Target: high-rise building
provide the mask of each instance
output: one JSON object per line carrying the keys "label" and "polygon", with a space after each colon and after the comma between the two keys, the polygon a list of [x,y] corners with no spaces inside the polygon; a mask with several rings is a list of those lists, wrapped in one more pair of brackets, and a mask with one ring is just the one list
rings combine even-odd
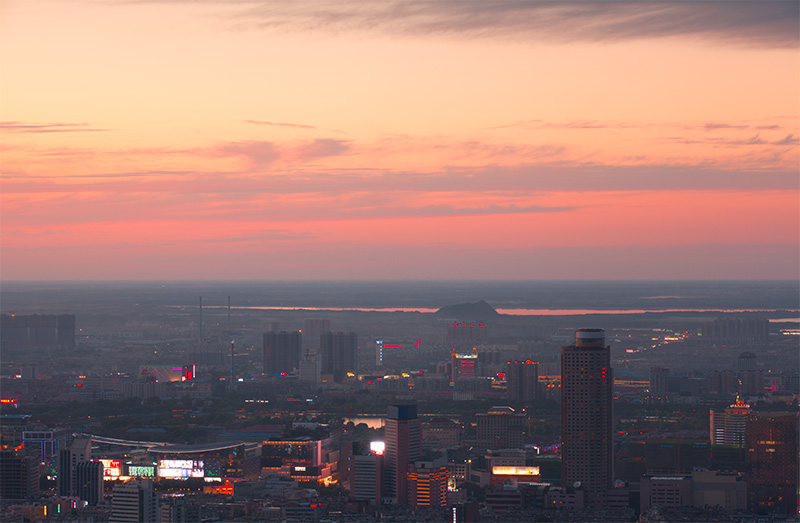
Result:
{"label": "high-rise building", "polygon": [[57,482],[58,495],[63,496],[73,497],[77,495],[77,478],[76,480],[77,464],[91,460],[91,439],[85,438],[76,438],[68,448],[59,451],[59,458]]}
{"label": "high-rise building", "polygon": [[757,370],[758,368],[756,356],[754,353],[745,351],[741,353],[737,358],[737,372]]}
{"label": "high-rise building", "polygon": [[742,401],[737,401],[736,403],[726,408],[724,412],[717,412],[713,409],[710,409],[710,440],[712,445],[716,445],[727,444],[741,446],[745,444],[745,435],[746,421],[751,409],[749,405]]}
{"label": "high-rise building", "polygon": [[764,378],[762,370],[743,370],[738,372],[738,376],[739,394],[746,396],[759,396],[764,394]]}
{"label": "high-rise building", "polygon": [[711,322],[706,322],[701,325],[701,339],[707,340],[711,342],[722,343],[750,343],[754,342],[767,341],[769,337],[769,320],[765,318],[759,318],[748,317],[744,318],[719,318]]}
{"label": "high-rise building", "polygon": [[407,469],[408,495],[408,505],[413,506],[444,507],[446,503],[448,471],[446,457],[442,456],[433,459],[419,460],[408,464]]}
{"label": "high-rise building", "polygon": [[264,374],[269,375],[288,373],[299,368],[301,351],[301,332],[267,332],[263,334]]}
{"label": "high-rise building", "polygon": [[486,344],[489,340],[488,328],[482,323],[477,323],[472,322],[468,323],[455,323],[447,328],[446,343],[451,346],[461,349],[467,348],[468,349],[480,344]]}
{"label": "high-rise building", "polygon": [[392,500],[396,503],[405,505],[408,501],[407,468],[409,464],[419,459],[421,442],[420,427],[420,421],[417,417],[416,405],[390,405],[387,410],[387,418],[385,424],[385,439],[384,468],[385,472],[384,497]]}
{"label": "high-rise building", "polygon": [[724,394],[728,395],[737,393],[739,388],[739,384],[731,370],[725,370],[721,371],[717,370],[711,370],[708,372],[707,383],[707,387],[709,394]]}
{"label": "high-rise building", "polygon": [[39,462],[33,455],[26,455],[23,448],[16,449],[0,450],[0,499],[5,500],[20,499],[37,499],[40,493],[39,484]]}
{"label": "high-rise building", "polygon": [[506,406],[494,406],[486,413],[476,414],[476,433],[477,439],[476,443],[478,447],[490,449],[522,449],[525,442],[525,428],[527,419],[525,415],[516,413],[513,408]]}
{"label": "high-rise building", "polygon": [[747,419],[745,434],[745,443],[747,475],[748,508],[752,511],[772,513],[795,514],[798,508],[798,413],[778,412],[760,413],[750,413]]}
{"label": "high-rise building", "polygon": [[104,472],[103,464],[98,461],[84,461],[76,465],[76,470],[75,474],[76,482],[75,495],[80,499],[86,501],[91,507],[103,501],[103,486]]}
{"label": "high-rise building", "polygon": [[335,383],[341,382],[348,372],[356,372],[356,356],[358,340],[355,332],[335,332],[337,333],[328,332],[320,335],[320,350],[317,356],[321,356],[321,374],[333,375]]}
{"label": "high-rise building", "polygon": [[452,368],[451,379],[454,380],[461,378],[472,378],[476,376],[477,351],[466,353],[453,353],[451,357],[451,370]]}
{"label": "high-rise building", "polygon": [[366,454],[355,454],[351,456],[350,467],[350,496],[358,500],[365,500],[371,505],[381,505],[383,497],[383,470],[384,458],[383,453],[373,452]]}
{"label": "high-rise building", "polygon": [[304,333],[311,339],[317,339],[320,335],[331,332],[331,319],[306,319],[304,323]]}
{"label": "high-rise building", "polygon": [[562,485],[569,486],[579,482],[585,490],[587,507],[602,507],[605,503],[606,491],[613,487],[612,416],[613,374],[610,365],[610,347],[606,346],[603,329],[578,329],[575,334],[575,345],[562,347],[561,360],[561,422],[562,444]]}
{"label": "high-rise building", "polygon": [[112,513],[108,523],[137,523],[157,521],[158,509],[158,500],[154,493],[152,480],[144,479],[124,483],[113,488],[112,507]]}
{"label": "high-rise building", "polygon": [[649,390],[651,395],[658,396],[668,396],[670,372],[669,368],[659,367],[650,367]]}
{"label": "high-rise building", "polygon": [[320,383],[320,363],[316,351],[308,351],[299,365],[299,380],[304,382],[316,384]]}
{"label": "high-rise building", "polygon": [[539,366],[538,362],[527,360],[525,361],[512,361],[507,363],[505,374],[509,399],[515,400],[530,401],[538,399],[539,393]]}

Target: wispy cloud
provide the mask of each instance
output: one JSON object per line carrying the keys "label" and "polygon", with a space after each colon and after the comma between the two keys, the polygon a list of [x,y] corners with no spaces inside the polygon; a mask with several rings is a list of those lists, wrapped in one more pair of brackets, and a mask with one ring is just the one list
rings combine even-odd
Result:
{"label": "wispy cloud", "polygon": [[743,124],[717,123],[707,123],[703,126],[705,130],[710,131],[724,129],[745,129],[750,126]]}
{"label": "wispy cloud", "polygon": [[89,123],[44,123],[40,124],[30,123],[26,123],[18,121],[5,121],[0,123],[0,132],[27,133],[55,133],[78,132],[86,132],[109,131],[108,129],[88,127]]}
{"label": "wispy cloud", "polygon": [[454,205],[434,205],[414,207],[410,206],[389,206],[352,208],[344,211],[344,215],[348,217],[366,217],[379,216],[384,217],[459,216],[501,214],[544,213],[568,212],[578,209],[578,206],[541,206],[535,205],[523,206],[511,204],[509,205],[492,204],[483,206],[469,206],[465,207]]}
{"label": "wispy cloud", "polygon": [[800,144],[800,138],[796,137],[791,133],[781,140],[772,143],[775,145],[795,145]]}
{"label": "wispy cloud", "polygon": [[458,1],[407,0],[330,2],[326,0],[299,0],[290,2],[272,1],[245,4],[238,17],[242,24],[273,30],[279,28],[290,30],[343,32],[349,31],[478,37],[523,38],[535,41],[617,41],[678,36],[690,36],[729,42],[747,46],[792,47],[797,45],[799,4],[794,1],[635,2],[625,1],[585,1],[569,2],[494,0]]}
{"label": "wispy cloud", "polygon": [[279,158],[280,154],[272,142],[264,141],[240,141],[236,142],[227,142],[211,147],[206,148],[201,151],[205,154],[214,157],[242,157],[248,160],[251,169],[256,169],[268,166]]}
{"label": "wispy cloud", "polygon": [[282,240],[311,240],[316,239],[318,235],[308,232],[299,232],[287,230],[263,230],[261,231],[250,231],[238,233],[234,235],[224,236],[208,239],[205,241],[216,243],[241,243],[260,242]]}
{"label": "wispy cloud", "polygon": [[317,129],[316,126],[301,124],[290,123],[276,122],[265,121],[251,120],[242,120],[246,123],[258,125],[262,125],[282,127],[287,127],[305,129]]}
{"label": "wispy cloud", "polygon": [[351,148],[347,141],[335,139],[317,139],[312,142],[298,147],[295,151],[300,158],[306,160],[317,158],[340,155],[345,153]]}

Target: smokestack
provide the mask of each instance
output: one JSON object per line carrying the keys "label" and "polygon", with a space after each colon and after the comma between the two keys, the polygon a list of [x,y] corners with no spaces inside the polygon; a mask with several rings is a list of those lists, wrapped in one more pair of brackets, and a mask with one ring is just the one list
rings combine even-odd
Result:
{"label": "smokestack", "polygon": [[231,311],[230,306],[231,308],[230,300],[230,296],[228,296],[228,318],[227,329],[230,334],[231,330]]}
{"label": "smokestack", "polygon": [[231,342],[231,364],[230,377],[231,383],[234,383],[234,365],[235,347],[233,339]]}

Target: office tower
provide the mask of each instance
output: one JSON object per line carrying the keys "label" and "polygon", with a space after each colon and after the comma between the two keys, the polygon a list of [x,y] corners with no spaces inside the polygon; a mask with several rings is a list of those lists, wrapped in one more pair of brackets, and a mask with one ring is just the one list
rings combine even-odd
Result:
{"label": "office tower", "polygon": [[516,361],[508,362],[506,366],[505,376],[509,399],[515,400],[530,401],[538,399],[539,393],[539,384],[538,380],[539,372],[539,367],[538,362],[527,360],[525,361]]}
{"label": "office tower", "polygon": [[451,357],[451,380],[455,380],[459,378],[472,378],[476,376],[476,372],[477,352],[474,351],[469,353],[453,353]]}
{"label": "office tower", "polygon": [[271,375],[289,373],[299,368],[301,349],[301,332],[267,332],[263,334],[264,375]]}
{"label": "office tower", "polygon": [[745,443],[747,476],[748,508],[752,511],[772,513],[795,514],[798,508],[798,413],[772,412],[768,413],[751,413],[747,419],[745,433]]}
{"label": "office tower", "polygon": [[515,412],[513,408],[506,406],[494,406],[486,413],[476,414],[476,423],[477,447],[492,449],[520,449],[524,447],[526,416]]}
{"label": "office tower", "polygon": [[350,484],[350,496],[358,500],[365,500],[371,505],[381,506],[383,495],[383,473],[384,457],[382,453],[370,452],[369,454],[363,455],[356,454],[351,457]]}
{"label": "office tower", "polygon": [[152,480],[146,479],[128,482],[114,487],[112,501],[112,513],[108,523],[137,523],[157,521],[158,509],[158,503],[153,488]]}
{"label": "office tower", "polygon": [[658,396],[667,396],[668,394],[670,371],[668,368],[658,367],[651,367],[650,369],[649,390],[651,395]]}
{"label": "office tower", "polygon": [[443,456],[431,459],[417,460],[407,465],[408,499],[408,505],[417,507],[421,506],[444,507],[446,502],[448,470],[447,465],[447,458]]}
{"label": "office tower", "polygon": [[586,493],[586,507],[603,507],[606,491],[613,486],[612,415],[613,374],[610,365],[610,347],[605,345],[604,331],[600,329],[578,329],[575,334],[575,345],[562,347],[561,360],[561,404],[562,460],[562,485],[568,486],[580,482]]}
{"label": "office tower", "polygon": [[326,374],[333,375],[335,383],[341,382],[348,372],[356,373],[356,363],[357,335],[353,332],[338,332],[334,333],[328,332],[320,335],[320,352],[317,354],[321,356],[321,373]]}
{"label": "office tower", "polygon": [[103,480],[104,476],[103,465],[100,461],[86,461],[77,464],[75,473],[76,483],[76,495],[79,499],[84,500],[92,507],[103,501]]}
{"label": "office tower", "polygon": [[746,403],[742,401],[738,401],[726,408],[724,412],[717,412],[713,409],[710,409],[710,441],[712,445],[716,445],[727,444],[741,446],[745,444],[745,435],[746,421],[750,413],[750,406]]}
{"label": "office tower", "polygon": [[39,463],[34,456],[26,455],[23,448],[16,449],[0,450],[0,500],[25,499],[33,499],[38,498],[40,493],[39,486]]}
{"label": "office tower", "polygon": [[59,463],[57,481],[58,495],[73,497],[77,495],[77,489],[76,472],[78,464],[91,460],[91,439],[83,438],[76,438],[67,449],[63,449],[59,451]]}
{"label": "office tower", "polygon": [[385,455],[384,468],[385,472],[384,495],[398,504],[407,504],[407,468],[408,464],[420,458],[420,422],[417,416],[417,410],[415,405],[390,405],[387,409],[387,418],[385,424]]}

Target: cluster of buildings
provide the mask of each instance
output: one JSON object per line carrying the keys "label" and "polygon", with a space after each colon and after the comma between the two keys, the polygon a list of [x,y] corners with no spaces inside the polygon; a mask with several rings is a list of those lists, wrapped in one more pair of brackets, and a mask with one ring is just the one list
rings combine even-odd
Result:
{"label": "cluster of buildings", "polygon": [[[382,440],[354,441],[342,428],[306,427],[313,435],[283,434],[283,427],[258,426],[218,435],[217,442],[194,445],[175,445],[154,441],[120,440],[30,426],[26,417],[4,417],[3,446],[0,450],[0,499],[18,501],[27,519],[42,519],[61,510],[81,510],[96,521],[193,521],[203,516],[200,502],[171,494],[191,486],[198,494],[244,500],[267,499],[259,505],[238,504],[219,508],[267,519],[317,520],[333,509],[375,518],[402,510],[446,512],[449,521],[476,521],[483,510],[526,521],[539,511],[574,514],[581,518],[630,519],[631,514],[673,509],[720,510],[736,512],[797,514],[798,504],[798,412],[762,412],[740,399],[725,410],[710,409],[708,442],[648,439],[621,446],[621,436],[614,428],[614,375],[610,350],[603,329],[579,329],[560,352],[560,373],[556,386],[539,374],[538,362],[519,359],[503,361],[491,350],[482,359],[470,345],[486,336],[484,325],[455,324],[448,335],[460,343],[438,375],[453,395],[474,392],[465,385],[482,380],[516,405],[532,405],[548,396],[560,403],[560,442],[546,448],[531,442],[531,412],[500,405],[474,415],[475,439],[464,445],[465,426],[445,416],[421,418],[417,404],[399,401],[387,407]],[[271,377],[294,375],[301,383],[343,385],[360,381],[403,382],[406,390],[437,390],[432,377],[400,376],[395,380],[357,375],[358,338],[353,332],[331,332],[329,322],[305,325],[320,342],[304,345],[302,332],[271,331],[263,334],[263,366]],[[194,366],[149,369],[153,387],[161,382],[190,387],[197,383]],[[675,384],[667,368],[653,367],[650,372],[650,392],[670,395]],[[39,475],[57,477],[57,496],[32,508],[22,501],[39,498]],[[737,359],[736,392],[744,392],[749,373],[758,372],[750,352]],[[339,499],[320,499],[309,488],[341,487]],[[708,382],[727,381],[727,374],[709,375]],[[473,492],[482,492],[479,504]]]}

